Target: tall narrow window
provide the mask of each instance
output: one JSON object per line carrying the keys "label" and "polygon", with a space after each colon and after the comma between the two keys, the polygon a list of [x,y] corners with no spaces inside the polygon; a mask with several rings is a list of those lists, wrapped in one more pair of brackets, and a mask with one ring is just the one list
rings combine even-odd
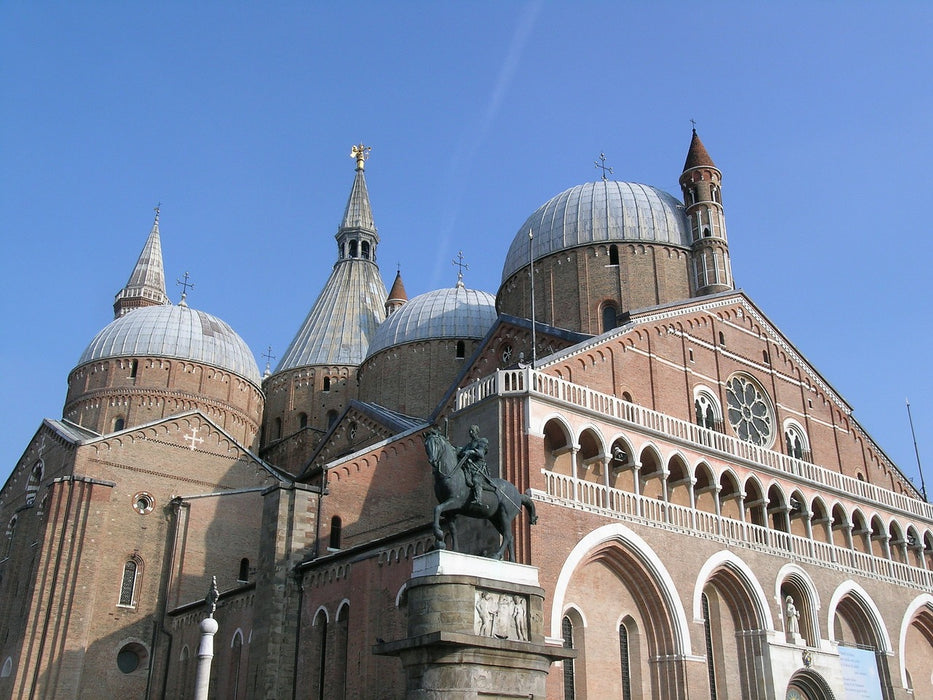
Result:
{"label": "tall narrow window", "polygon": [[463,359],[465,356],[465,344],[462,340],[457,342],[456,349],[456,359]]}
{"label": "tall narrow window", "polygon": [[358,244],[356,240],[351,240],[349,243],[349,256],[352,258],[358,258]]}
{"label": "tall narrow window", "polygon": [[44,473],[44,466],[41,459],[34,464],[29,476],[26,487],[26,504],[31,506],[34,502]]}
{"label": "tall narrow window", "polygon": [[274,424],[275,428],[274,433],[274,439],[280,439],[282,436],[282,420],[279,416],[274,419]]}
{"label": "tall narrow window", "polygon": [[318,685],[318,696],[319,700],[324,700],[328,697],[325,686],[327,647],[327,617],[323,610],[320,610],[315,617],[313,634],[313,638],[320,641],[318,662],[319,662]]}
{"label": "tall narrow window", "polygon": [[621,671],[622,696],[623,700],[632,700],[631,683],[631,672],[629,650],[629,646],[628,631],[623,623],[620,623],[619,628],[620,655]]}
{"label": "tall narrow window", "polygon": [[230,686],[232,690],[230,697],[236,699],[239,694],[239,690],[242,661],[242,655],[243,637],[241,631],[238,629],[235,634],[231,646]]}
{"label": "tall narrow window", "polygon": [[332,427],[337,420],[338,414],[336,410],[332,410],[327,413],[328,428]]}
{"label": "tall narrow window", "polygon": [[131,559],[125,563],[119,601],[119,605],[126,606],[132,606],[133,604],[138,569],[138,565],[135,560]]}
{"label": "tall narrow window", "polygon": [[238,581],[243,583],[248,582],[249,578],[249,558],[242,558],[240,563],[238,575]]}
{"label": "tall narrow window", "polygon": [[708,678],[709,682],[711,700],[717,700],[716,679],[713,652],[712,635],[709,600],[705,592],[702,596],[702,607],[704,619],[704,628],[706,649]]}
{"label": "tall narrow window", "polygon": [[323,391],[327,392],[330,391],[331,387],[331,381],[330,377],[324,377],[323,380]]}
{"label": "tall narrow window", "polygon": [[618,249],[617,245],[614,244],[609,246],[609,265],[619,265],[619,258]]}
{"label": "tall narrow window", "polygon": [[299,414],[299,424],[300,428],[306,428],[308,424],[308,415],[303,412]]}
{"label": "tall narrow window", "polygon": [[138,369],[138,361],[134,359],[130,363],[130,378],[136,378]]}
{"label": "tall narrow window", "polygon": [[607,303],[603,306],[602,313],[602,331],[606,332],[616,327],[617,317],[617,311],[615,306],[611,303]]}
{"label": "tall narrow window", "polygon": [[362,253],[362,258],[368,260],[370,256],[370,245],[368,241],[363,241],[361,245]]}
{"label": "tall narrow window", "polygon": [[334,515],[331,520],[331,526],[329,542],[329,547],[332,549],[339,549],[341,545],[342,527],[341,517]]}
{"label": "tall narrow window", "polygon": [[14,536],[18,518],[14,515],[9,522],[6,534],[8,539],[7,538],[6,556],[10,556],[9,555],[12,549],[12,544]]}
{"label": "tall narrow window", "polygon": [[[575,700],[574,659],[567,659],[563,662],[564,666],[564,700]],[[563,644],[564,648],[573,649],[573,624],[569,617],[565,616],[562,621],[562,628]]]}

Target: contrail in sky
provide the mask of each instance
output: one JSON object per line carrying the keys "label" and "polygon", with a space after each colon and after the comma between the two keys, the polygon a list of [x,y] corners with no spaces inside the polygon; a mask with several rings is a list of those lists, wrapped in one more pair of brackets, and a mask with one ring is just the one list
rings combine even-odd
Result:
{"label": "contrail in sky", "polygon": [[457,252],[448,246],[454,229],[475,154],[494,123],[510,87],[541,8],[542,0],[535,0],[524,7],[485,109],[470,139],[462,141],[449,163],[447,176],[450,205],[445,208],[448,213],[447,220],[443,223],[432,280],[433,286],[452,286],[443,282],[453,276],[449,271],[449,257]]}

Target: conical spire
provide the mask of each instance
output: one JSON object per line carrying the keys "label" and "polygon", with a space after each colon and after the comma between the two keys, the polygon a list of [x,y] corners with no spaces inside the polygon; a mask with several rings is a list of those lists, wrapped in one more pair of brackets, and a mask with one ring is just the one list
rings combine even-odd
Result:
{"label": "conical spire", "polygon": [[115,297],[114,314],[116,319],[136,308],[147,306],[169,304],[166,292],[159,226],[160,207],[156,207],[154,221],[148,237],[126,285]]}
{"label": "conical spire", "polygon": [[385,318],[386,290],[376,262],[376,249],[378,241],[363,171],[370,148],[361,144],[350,149],[357,164],[355,177],[341,226],[337,234],[338,258],[331,275],[298,332],[283,355],[275,373],[305,366],[322,365],[359,365],[366,355],[369,341],[378,326]]}
{"label": "conical spire", "polygon": [[398,270],[395,280],[388,295],[385,305],[387,316],[402,306],[409,300],[403,282],[400,271]]}
{"label": "conical spire", "polygon": [[701,166],[712,167],[716,167],[708,153],[694,128],[692,134],[692,138],[683,170],[686,171],[692,168]]}
{"label": "conical spire", "polygon": [[364,174],[365,163],[372,148],[360,144],[352,147],[351,154],[357,161],[356,173],[355,177],[338,235],[348,229],[361,229],[374,232],[376,231],[367,187]]}

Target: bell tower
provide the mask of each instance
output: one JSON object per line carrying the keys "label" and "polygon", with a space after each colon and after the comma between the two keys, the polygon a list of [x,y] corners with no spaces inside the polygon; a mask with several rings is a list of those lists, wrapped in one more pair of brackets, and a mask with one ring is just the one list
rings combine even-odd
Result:
{"label": "bell tower", "polygon": [[694,128],[690,145],[683,171],[679,179],[684,198],[685,210],[692,237],[692,282],[694,287],[693,296],[701,296],[734,289],[721,194],[721,184],[722,174],[713,162]]}

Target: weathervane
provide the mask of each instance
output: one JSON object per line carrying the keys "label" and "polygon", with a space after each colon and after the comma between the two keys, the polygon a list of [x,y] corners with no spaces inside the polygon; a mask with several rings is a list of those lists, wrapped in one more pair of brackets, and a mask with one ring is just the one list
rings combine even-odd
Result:
{"label": "weathervane", "polygon": [[361,142],[360,143],[351,147],[351,157],[356,159],[357,163],[357,170],[364,170],[366,160],[368,160],[372,147],[366,146]]}
{"label": "weathervane", "polygon": [[459,268],[458,273],[458,278],[457,287],[463,287],[463,270],[469,270],[469,265],[463,262],[463,252],[459,250],[457,259],[452,260],[452,264]]}
{"label": "weathervane", "polygon": [[594,161],[594,166],[597,168],[602,170],[602,181],[608,181],[607,174],[613,174],[613,168],[605,165],[606,159],[605,153],[601,152],[599,156],[599,161]]}

